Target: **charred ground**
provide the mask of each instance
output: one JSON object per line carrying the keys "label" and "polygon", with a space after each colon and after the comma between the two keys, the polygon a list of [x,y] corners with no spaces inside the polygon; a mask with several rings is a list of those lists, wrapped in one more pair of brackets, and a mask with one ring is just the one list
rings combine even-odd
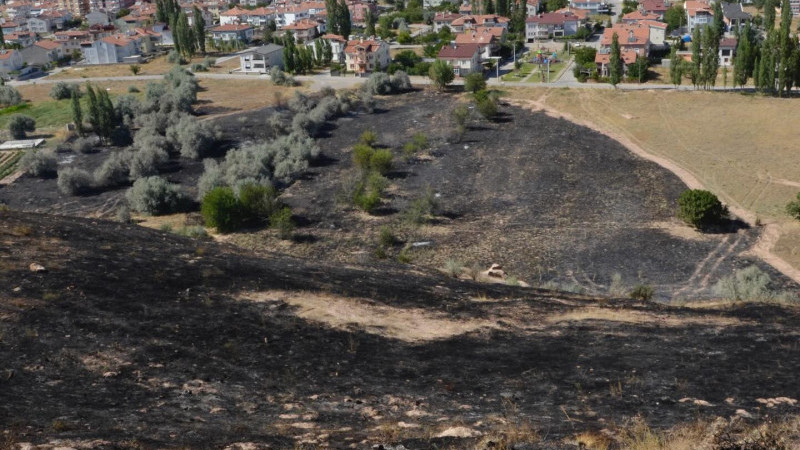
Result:
{"label": "charred ground", "polygon": [[[403,443],[412,448],[443,446],[462,448],[515,433],[542,448],[571,448],[577,433],[592,431],[614,436],[616,428],[637,415],[656,429],[744,410],[754,423],[767,417],[776,422],[796,412],[797,406],[778,398],[798,399],[800,392],[795,375],[800,369],[797,309],[751,304],[723,310],[678,309],[620,300],[600,302],[538,290],[479,284],[423,274],[397,265],[378,265],[368,268],[321,264],[275,255],[261,258],[235,247],[197,241],[114,222],[0,211],[0,362],[0,423],[7,439],[22,442],[89,442],[98,447],[222,446],[236,442],[256,441],[281,449],[302,442],[339,447]],[[418,317],[446,325],[451,333],[430,338],[392,338],[385,328],[363,323],[361,318],[338,324],[307,312],[304,301],[322,297],[335,316],[334,306]],[[435,437],[453,429],[473,433],[473,438]],[[32,261],[45,265],[46,272],[30,272]],[[411,333],[420,323],[399,323]]]}

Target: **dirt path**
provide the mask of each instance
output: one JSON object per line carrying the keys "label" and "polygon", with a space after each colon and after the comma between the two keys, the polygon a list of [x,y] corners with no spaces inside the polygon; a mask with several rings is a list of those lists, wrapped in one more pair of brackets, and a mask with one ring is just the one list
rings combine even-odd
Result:
{"label": "dirt path", "polygon": [[[510,99],[506,100],[511,104],[536,111],[541,111],[551,117],[564,119],[588,128],[605,135],[620,143],[633,153],[640,157],[653,162],[673,173],[691,189],[705,189],[703,183],[689,171],[669,159],[649,153],[622,133],[614,131],[591,122],[578,119],[570,114],[555,109],[545,104],[546,94],[536,100]],[[780,237],[780,225],[776,223],[763,224],[763,230],[757,242],[748,252],[762,260],[795,282],[800,283],[800,271],[785,260],[771,252]],[[751,225],[757,223],[755,214],[738,206],[729,205],[730,211],[735,215]],[[769,182],[784,184],[795,184],[786,180],[777,180],[773,179]]]}

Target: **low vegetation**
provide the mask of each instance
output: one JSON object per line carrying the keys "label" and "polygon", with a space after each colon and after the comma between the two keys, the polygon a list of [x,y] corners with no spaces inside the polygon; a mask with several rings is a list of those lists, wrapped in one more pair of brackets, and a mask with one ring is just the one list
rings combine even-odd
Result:
{"label": "low vegetation", "polygon": [[10,119],[8,123],[9,134],[15,139],[24,139],[27,137],[27,133],[35,131],[36,127],[36,122],[32,117],[20,114],[15,114]]}
{"label": "low vegetation", "polygon": [[57,175],[57,158],[53,152],[44,150],[31,150],[26,152],[20,161],[20,168],[30,175],[37,177],[51,177]]}
{"label": "low vegetation", "polygon": [[728,217],[728,210],[713,193],[703,190],[694,189],[684,191],[678,199],[678,206],[679,208],[678,217],[697,229],[704,230],[719,224]]}
{"label": "low vegetation", "polygon": [[178,186],[168,182],[163,178],[156,176],[152,176],[136,180],[126,194],[126,199],[132,210],[148,215],[158,215],[174,213],[183,209],[186,201]]}

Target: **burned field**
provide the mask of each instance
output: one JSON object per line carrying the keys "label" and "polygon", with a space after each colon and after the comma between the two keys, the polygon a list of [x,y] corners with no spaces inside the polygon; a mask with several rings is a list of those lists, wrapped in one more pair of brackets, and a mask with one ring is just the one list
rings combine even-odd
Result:
{"label": "burned field", "polygon": [[[110,222],[15,212],[0,212],[0,287],[0,361],[0,422],[5,442],[84,444],[105,448],[174,446],[218,447],[237,442],[257,442],[280,449],[296,445],[367,448],[373,445],[402,443],[410,448],[490,446],[489,442],[532,443],[539,448],[573,448],[582,435],[624,444],[632,420],[658,430],[689,422],[727,418],[703,439],[741,438],[735,431],[769,418],[774,425],[795,416],[800,395],[794,374],[800,369],[797,308],[755,305],[723,310],[666,308],[651,303],[607,302],[537,290],[457,281],[389,263],[363,269],[277,256],[262,259],[236,247],[196,241],[153,230]],[[800,438],[795,423],[777,434],[789,447]],[[46,271],[31,272],[30,262],[42,263]]]}
{"label": "burned field", "polygon": [[[728,228],[715,233],[696,233],[675,218],[676,198],[686,188],[677,177],[653,163],[638,158],[612,139],[566,121],[505,105],[497,121],[482,120],[476,112],[463,133],[457,133],[451,113],[463,99],[424,90],[399,96],[381,98],[373,114],[354,112],[325,125],[316,139],[322,153],[306,173],[283,190],[282,200],[292,207],[297,228],[294,241],[279,240],[271,230],[250,230],[230,236],[230,241],[248,249],[321,259],[334,263],[402,262],[437,271],[449,264],[486,269],[492,264],[501,264],[508,274],[531,285],[594,295],[625,296],[636,285],[652,286],[659,300],[690,300],[713,297],[717,280],[753,264],[770,275],[774,291],[796,292],[796,285],[748,253],[760,232],[733,220]],[[0,201],[14,209],[57,214],[111,218],[124,200],[125,187],[109,189],[78,197],[59,193],[55,180],[24,176],[11,185],[0,188]],[[365,129],[377,133],[377,147],[388,149],[395,157],[380,207],[368,214],[353,206],[352,191],[359,172],[353,163],[353,147]],[[225,134],[215,156],[232,147],[273,138],[268,121],[275,107],[220,117],[213,123]],[[202,162],[174,158],[160,172],[169,182],[178,183],[189,198],[196,198]],[[61,164],[94,170],[110,155],[106,148],[97,154],[61,154]],[[407,212],[428,195],[436,204],[432,216],[410,224]],[[410,152],[403,148],[417,135],[425,138],[427,146]],[[382,233],[391,235],[391,244],[380,243]],[[189,222],[198,224],[203,220],[195,213]]]}
{"label": "burned field", "polygon": [[[770,275],[774,289],[796,291],[796,285],[747,252],[757,239],[760,231],[734,221],[725,231],[699,234],[675,219],[677,197],[686,187],[677,177],[655,164],[638,158],[612,139],[573,123],[505,105],[498,121],[474,120],[460,139],[454,139],[453,111],[460,99],[428,92],[419,92],[398,97],[384,98],[375,114],[340,119],[318,140],[323,156],[307,175],[285,190],[284,198],[296,214],[301,238],[290,244],[271,238],[269,233],[246,233],[232,239],[244,247],[351,263],[373,263],[382,259],[397,259],[434,270],[442,269],[449,259],[485,268],[494,263],[503,265],[507,273],[530,284],[599,295],[625,295],[635,285],[652,285],[661,300],[684,300],[712,297],[714,284],[722,277],[753,264]],[[387,175],[391,183],[380,208],[368,216],[346,201],[357,169],[353,168],[352,149],[365,129],[378,133],[378,145],[392,150],[395,156],[393,171]],[[242,139],[260,139],[267,134],[263,128],[240,125],[264,123],[264,114],[256,112],[240,117],[229,117],[223,128]],[[422,225],[409,225],[403,213],[428,191],[434,193],[438,206],[436,216]],[[418,132],[427,136],[430,148],[409,156],[403,148]],[[390,229],[398,241],[390,248],[381,250],[379,240],[382,229]]]}

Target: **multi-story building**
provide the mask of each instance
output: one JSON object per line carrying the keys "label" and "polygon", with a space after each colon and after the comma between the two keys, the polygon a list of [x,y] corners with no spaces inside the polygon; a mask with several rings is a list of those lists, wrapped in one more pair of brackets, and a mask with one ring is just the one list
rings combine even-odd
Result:
{"label": "multi-story building", "polygon": [[380,40],[370,40],[360,39],[349,42],[345,48],[345,62],[347,70],[353,72],[358,76],[366,76],[375,71],[383,70],[390,63],[389,46],[387,43]]}
{"label": "multi-story building", "polygon": [[57,3],[59,9],[65,10],[71,13],[76,16],[82,16],[88,13],[91,9],[89,0],[58,0]]}

